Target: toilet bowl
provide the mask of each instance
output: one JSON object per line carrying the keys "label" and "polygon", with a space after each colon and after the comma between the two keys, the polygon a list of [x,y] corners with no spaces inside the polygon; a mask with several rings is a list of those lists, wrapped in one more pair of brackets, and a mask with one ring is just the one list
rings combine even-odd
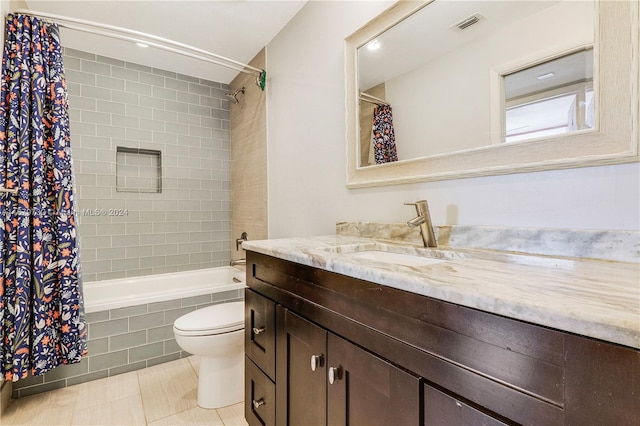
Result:
{"label": "toilet bowl", "polygon": [[179,346],[187,352],[200,356],[197,403],[200,407],[209,409],[218,408],[241,402],[244,396],[244,302],[232,302],[207,307],[186,314],[177,319],[174,323],[173,329],[175,338]]}

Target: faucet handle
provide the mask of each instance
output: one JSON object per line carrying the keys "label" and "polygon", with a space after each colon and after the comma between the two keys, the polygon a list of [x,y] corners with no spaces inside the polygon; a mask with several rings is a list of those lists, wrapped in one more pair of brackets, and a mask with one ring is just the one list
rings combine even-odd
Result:
{"label": "faucet handle", "polygon": [[241,237],[237,239],[236,240],[236,250],[238,251],[240,248],[243,242],[248,241],[248,236],[246,232],[242,232]]}
{"label": "faucet handle", "polygon": [[404,205],[410,205],[415,206],[417,214],[420,215],[427,211],[428,207],[427,206],[427,201],[425,200],[420,200],[413,203],[406,203],[405,201]]}
{"label": "faucet handle", "polygon": [[415,206],[417,213],[420,214],[419,208],[418,206],[418,202],[413,203],[409,203],[405,202],[404,205],[407,206]]}

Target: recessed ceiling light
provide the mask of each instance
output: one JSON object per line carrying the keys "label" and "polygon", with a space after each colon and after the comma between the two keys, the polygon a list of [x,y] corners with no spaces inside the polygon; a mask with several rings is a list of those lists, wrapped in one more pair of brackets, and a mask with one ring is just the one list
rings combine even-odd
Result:
{"label": "recessed ceiling light", "polygon": [[380,42],[376,39],[367,44],[367,49],[370,50],[376,50],[380,48]]}
{"label": "recessed ceiling light", "polygon": [[553,77],[556,75],[552,72],[551,72],[537,76],[537,79],[540,80],[545,80]]}
{"label": "recessed ceiling light", "polygon": [[149,45],[141,42],[136,42],[136,45],[140,47],[146,48],[150,46]]}

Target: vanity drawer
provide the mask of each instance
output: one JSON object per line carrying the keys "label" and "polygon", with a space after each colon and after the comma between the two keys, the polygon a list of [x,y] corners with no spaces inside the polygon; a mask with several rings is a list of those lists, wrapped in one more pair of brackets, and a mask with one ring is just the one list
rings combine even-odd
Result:
{"label": "vanity drawer", "polygon": [[256,293],[249,289],[245,289],[245,353],[271,380],[275,380],[275,302],[272,301]]}
{"label": "vanity drawer", "polygon": [[249,358],[245,356],[245,418],[250,426],[268,426],[275,425],[275,410],[276,406],[275,391],[275,385]]}

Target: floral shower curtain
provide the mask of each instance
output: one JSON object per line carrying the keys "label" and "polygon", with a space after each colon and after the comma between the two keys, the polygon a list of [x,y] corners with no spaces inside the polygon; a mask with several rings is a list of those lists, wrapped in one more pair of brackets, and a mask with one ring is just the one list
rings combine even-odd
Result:
{"label": "floral shower curtain", "polygon": [[41,375],[59,365],[79,362],[86,351],[86,331],[81,290],[80,270],[76,232],[74,186],[71,156],[67,97],[58,26],[29,16],[8,14],[6,24],[6,38],[3,57],[0,103],[0,186],[18,190],[16,194],[0,193],[0,209],[3,225],[0,229],[0,360],[3,378],[15,381],[29,374]]}
{"label": "floral shower curtain", "polygon": [[373,148],[376,164],[398,161],[395,139],[395,134],[393,125],[392,114],[390,105],[379,105],[374,108],[373,127]]}

